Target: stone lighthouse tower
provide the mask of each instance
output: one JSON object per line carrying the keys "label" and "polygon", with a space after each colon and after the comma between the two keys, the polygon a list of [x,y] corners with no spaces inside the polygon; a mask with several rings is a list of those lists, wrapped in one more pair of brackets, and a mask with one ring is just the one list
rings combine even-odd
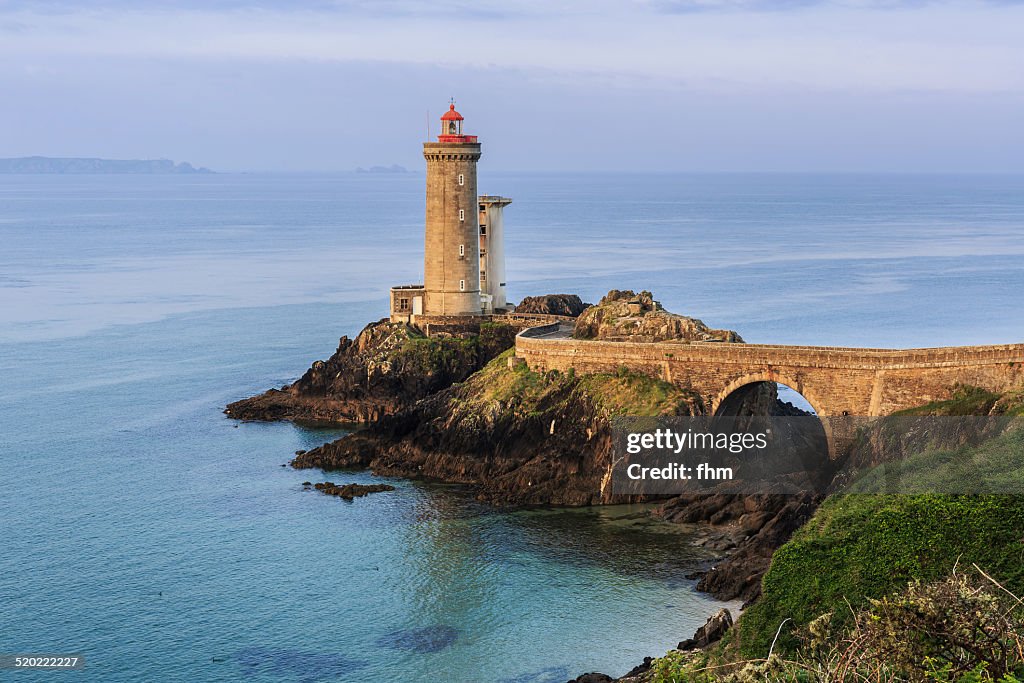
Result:
{"label": "stone lighthouse tower", "polygon": [[424,291],[423,314],[445,316],[481,315],[482,311],[480,281],[479,213],[477,197],[477,162],[481,155],[481,147],[476,136],[464,135],[463,130],[464,119],[452,103],[441,119],[441,133],[435,142],[425,142],[423,151],[427,166],[426,181],[426,197]]}

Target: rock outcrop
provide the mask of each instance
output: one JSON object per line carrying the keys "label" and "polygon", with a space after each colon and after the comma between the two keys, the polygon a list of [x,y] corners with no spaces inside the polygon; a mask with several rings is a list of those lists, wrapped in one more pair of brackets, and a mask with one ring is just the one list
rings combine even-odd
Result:
{"label": "rock outcrop", "polygon": [[515,328],[499,324],[483,324],[477,336],[469,338],[426,338],[407,325],[383,320],[366,326],[354,340],[343,336],[335,353],[327,361],[316,361],[299,380],[280,389],[272,389],[260,395],[229,404],[224,412],[230,417],[249,420],[287,420],[352,423],[376,421],[467,378],[514,343]]}
{"label": "rock outcrop", "polygon": [[534,373],[524,366],[508,367],[508,352],[465,382],[433,395],[365,429],[297,456],[292,463],[295,468],[319,467],[328,470],[368,466],[377,474],[436,478],[473,486],[482,500],[505,505],[584,505],[615,502],[606,480],[612,457],[610,417],[627,412],[688,415],[700,410],[696,397],[679,387],[636,374],[581,376]]}
{"label": "rock outcrop", "polygon": [[704,547],[722,551],[723,558],[699,576],[697,588],[721,600],[739,599],[749,604],[760,595],[761,579],[768,568],[774,551],[788,540],[792,535],[814,512],[823,497],[815,494],[792,495],[767,493],[759,495],[720,494],[710,495],[693,494],[674,498],[661,505],[655,514],[668,522],[705,525],[718,533],[704,533],[714,542]]}
{"label": "rock outcrop", "polygon": [[376,484],[364,485],[356,483],[352,483],[341,485],[328,481],[314,484],[313,483],[312,487],[324,494],[340,497],[346,500],[350,501],[357,497],[362,497],[372,493],[391,491],[395,490],[395,487],[387,484]]}
{"label": "rock outcrop", "polygon": [[[474,338],[424,338],[408,327],[383,321],[367,326],[354,341],[343,337],[336,352],[328,361],[318,361],[295,383],[228,406],[228,415],[241,418],[363,422],[369,424],[339,440],[305,452],[297,452],[292,467],[329,469],[370,468],[375,474],[437,479],[472,486],[479,499],[499,505],[586,505],[627,502],[626,497],[612,495],[609,476],[613,458],[611,420],[617,415],[695,415],[704,409],[699,397],[687,388],[624,370],[611,374],[538,373],[512,360],[515,328],[485,324]],[[691,494],[663,501],[655,514],[666,521],[698,525],[697,543],[719,555],[716,564],[700,574],[698,588],[722,599],[755,600],[773,553],[811,516],[821,497],[778,494],[769,485],[763,495]],[[711,329],[698,319],[669,313],[647,292],[613,291],[588,309],[577,296],[553,295],[524,300],[516,312],[578,316],[573,336],[597,340],[743,342],[736,332]],[[779,401],[773,385],[753,388],[734,403],[739,415],[792,415],[801,412]],[[327,482],[316,487],[334,495],[359,494],[352,489]],[[650,666],[649,659],[624,680],[642,680]]]}
{"label": "rock outcrop", "polygon": [[665,311],[649,291],[643,291],[638,294],[630,290],[611,290],[598,304],[587,309],[580,314],[576,322],[573,337],[581,339],[650,342],[674,340],[701,341],[742,342],[742,338],[734,331],[711,329],[700,320]]}
{"label": "rock outcrop", "polygon": [[679,643],[676,649],[683,650],[701,649],[720,640],[733,625],[733,619],[731,613],[728,609],[723,608],[707,620],[707,622],[696,631],[692,637]]}
{"label": "rock outcrop", "polygon": [[543,296],[525,297],[515,308],[513,312],[523,314],[536,314],[555,315],[575,317],[579,315],[592,304],[583,303],[578,295],[568,294],[552,294]]}

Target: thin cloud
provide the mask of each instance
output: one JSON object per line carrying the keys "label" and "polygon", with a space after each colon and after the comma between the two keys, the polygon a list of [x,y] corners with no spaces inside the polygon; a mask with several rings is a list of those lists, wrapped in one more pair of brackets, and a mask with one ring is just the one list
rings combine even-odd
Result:
{"label": "thin cloud", "polygon": [[668,14],[682,14],[712,12],[727,12],[732,13],[753,12],[757,13],[798,11],[813,8],[875,11],[916,10],[940,7],[983,8],[1004,5],[1024,5],[1024,0],[982,0],[959,2],[952,0],[649,0],[647,4],[655,11]]}

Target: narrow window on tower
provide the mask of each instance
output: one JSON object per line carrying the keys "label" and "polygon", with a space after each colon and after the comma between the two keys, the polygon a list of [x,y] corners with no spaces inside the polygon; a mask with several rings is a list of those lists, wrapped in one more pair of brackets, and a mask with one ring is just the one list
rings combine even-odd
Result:
{"label": "narrow window on tower", "polygon": [[459,256],[464,258],[465,254],[465,245],[460,243],[459,248]]}
{"label": "narrow window on tower", "polygon": [[459,174],[458,179],[458,184],[462,187],[465,183],[465,178],[464,174]]}
{"label": "narrow window on tower", "polygon": [[465,210],[460,208],[459,213],[459,220],[464,222],[465,218]]}
{"label": "narrow window on tower", "polygon": [[465,291],[465,280],[460,280],[459,283],[459,287],[460,291]]}

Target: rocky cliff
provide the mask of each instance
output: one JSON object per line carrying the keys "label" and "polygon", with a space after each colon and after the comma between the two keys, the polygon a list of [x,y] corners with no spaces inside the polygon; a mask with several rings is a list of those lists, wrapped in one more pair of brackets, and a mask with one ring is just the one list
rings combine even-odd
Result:
{"label": "rocky cliff", "polygon": [[[251,419],[295,419],[366,422],[368,426],[339,440],[298,455],[292,463],[295,468],[370,468],[377,474],[430,478],[469,485],[480,499],[501,505],[588,505],[627,501],[610,493],[609,475],[612,459],[611,419],[617,415],[694,415],[703,409],[698,396],[677,385],[621,370],[613,374],[538,373],[511,361],[514,329],[489,324],[473,339],[424,339],[406,326],[381,321],[368,326],[355,340],[342,339],[337,352],[328,361],[319,361],[294,384],[228,406],[228,415]],[[719,561],[701,577],[699,587],[722,599],[755,599],[772,554],[813,512],[818,498],[773,495],[770,490],[759,496],[715,495],[680,496],[663,502],[655,514],[668,521],[701,525],[699,543],[720,554]],[[709,329],[701,320],[666,312],[649,292],[614,291],[578,315],[576,337],[600,339],[743,341],[735,331]],[[779,402],[773,385],[767,385],[747,395],[738,408],[741,414],[794,414],[792,406]],[[573,314],[583,305],[577,296],[554,295],[526,300],[516,309],[549,314]]]}
{"label": "rocky cliff", "polygon": [[[334,416],[355,406],[366,428],[294,458],[293,467],[331,470],[368,467],[378,474],[432,478],[470,485],[481,500],[503,505],[583,505],[626,502],[609,492],[608,475],[612,461],[611,418],[617,415],[693,415],[703,410],[697,397],[679,386],[625,371],[610,374],[536,373],[521,365],[509,364],[512,352],[505,352],[474,374],[475,364],[506,340],[484,344],[484,353],[446,354],[438,349],[432,362],[408,363],[410,332],[404,327],[382,322],[368,327],[355,342],[344,341],[330,362],[317,364],[293,386],[229,406],[231,416],[254,414],[267,419],[295,413]],[[722,599],[754,599],[772,553],[813,511],[817,499],[765,494],[761,496],[713,495],[682,496],[666,501],[655,514],[669,521],[707,525],[701,541],[724,559],[702,577],[701,588]],[[666,312],[647,292],[612,291],[596,306],[582,311],[576,333],[598,338],[687,339],[740,341],[736,332],[711,329],[698,320]],[[750,392],[738,408],[741,414],[792,414],[792,406],[779,402],[774,386]],[[535,313],[573,312],[580,299],[554,295],[525,300]],[[446,345],[468,343],[463,340],[428,340]],[[435,368],[435,380],[423,374],[424,368]],[[453,366],[436,358],[464,359]]]}
{"label": "rocky cliff", "polygon": [[224,412],[232,418],[251,420],[294,420],[316,422],[374,422],[468,377],[513,344],[515,331],[510,325],[482,324],[479,334],[470,338],[425,338],[407,325],[383,320],[366,326],[354,340],[343,336],[334,354],[327,361],[316,361],[295,383],[229,404]]}
{"label": "rocky cliff", "polygon": [[521,365],[509,367],[510,350],[464,382],[441,391],[359,432],[298,456],[292,463],[295,468],[317,467],[329,470],[352,467],[369,467],[379,474],[434,478],[471,485],[482,500],[509,505],[583,505],[616,502],[605,484],[612,457],[610,418],[617,414],[658,415],[690,415],[699,410],[698,399],[686,390],[645,376],[629,374],[576,376],[556,373],[538,374]]}

